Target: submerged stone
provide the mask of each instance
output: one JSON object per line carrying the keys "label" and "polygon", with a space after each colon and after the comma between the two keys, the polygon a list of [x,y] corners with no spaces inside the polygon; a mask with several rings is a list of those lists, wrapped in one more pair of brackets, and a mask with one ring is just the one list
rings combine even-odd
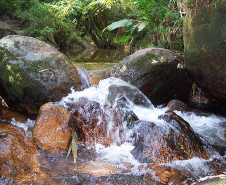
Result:
{"label": "submerged stone", "polygon": [[30,114],[36,114],[41,106],[46,103],[52,101],[58,101],[69,93],[72,86],[77,90],[79,90],[81,86],[81,82],[76,69],[66,56],[61,53],[55,48],[42,41],[35,39],[36,38],[21,36],[11,35],[1,39],[0,42],[0,93],[10,108],[19,111],[23,111]]}

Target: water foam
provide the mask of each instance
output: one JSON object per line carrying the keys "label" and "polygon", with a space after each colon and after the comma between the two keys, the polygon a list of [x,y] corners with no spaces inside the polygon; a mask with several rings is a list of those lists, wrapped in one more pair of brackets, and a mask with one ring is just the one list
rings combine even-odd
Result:
{"label": "water foam", "polygon": [[[119,79],[115,78],[109,78],[104,80],[101,80],[98,86],[93,86],[89,88],[79,92],[77,92],[72,89],[72,91],[68,96],[63,98],[59,103],[67,107],[67,103],[71,103],[76,102],[80,97],[85,97],[91,101],[95,101],[99,103],[101,108],[107,113],[107,111],[106,106],[115,106],[117,101],[122,101],[140,120],[153,122],[164,129],[168,129],[170,125],[163,120],[159,120],[158,116],[163,114],[169,108],[165,107],[161,107],[155,108],[149,100],[135,87]],[[225,126],[226,118],[220,117],[215,115],[203,116],[199,116],[194,113],[188,112],[183,113],[179,111],[174,111],[191,125],[195,132],[213,142],[223,142],[225,143],[224,139]],[[131,170],[131,173],[136,174],[143,174],[147,173],[147,172],[143,164],[136,160],[131,153],[134,147],[132,140],[128,140],[128,141],[119,146],[114,144],[109,147],[105,147],[99,144],[95,145],[96,150],[99,154],[99,158],[103,160],[107,161],[124,170],[126,163],[130,163],[133,167]],[[178,160],[166,165],[170,165],[173,167],[179,168],[187,170],[192,173],[195,178],[202,177],[211,173],[212,169],[206,163],[210,161],[217,156],[213,156],[208,160],[206,160],[195,157],[191,159],[187,160]],[[128,134],[127,138],[130,137],[134,130],[127,129],[126,132]],[[133,129],[138,129],[140,125],[136,125]],[[133,93],[133,94],[126,92],[130,89]],[[109,127],[112,127],[111,122],[109,122]],[[132,98],[133,95],[138,98]],[[134,100],[138,102],[134,104]],[[224,161],[224,158],[219,159]],[[115,88],[118,91],[114,91]],[[108,114],[112,113],[110,112]]]}

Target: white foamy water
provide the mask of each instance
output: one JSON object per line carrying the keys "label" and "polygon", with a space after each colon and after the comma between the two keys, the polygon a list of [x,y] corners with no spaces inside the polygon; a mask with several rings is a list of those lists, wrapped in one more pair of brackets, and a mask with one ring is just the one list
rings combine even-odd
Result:
{"label": "white foamy water", "polygon": [[68,109],[68,103],[73,103],[79,100],[79,98],[84,97],[91,101],[95,101],[99,103],[101,108],[105,111],[105,107],[106,105],[114,107],[117,103],[117,102],[122,100],[125,105],[131,110],[132,110],[139,119],[145,121],[150,121],[161,124],[165,121],[158,119],[158,116],[164,113],[167,108],[158,109],[154,107],[150,100],[140,91],[134,86],[122,80],[117,78],[112,77],[104,80],[101,80],[98,86],[93,86],[82,91],[75,91],[72,87],[71,92],[68,96],[64,98],[58,103],[64,105]]}
{"label": "white foamy water", "polygon": [[[139,120],[152,122],[166,130],[170,125],[163,120],[159,120],[158,116],[163,115],[168,108],[166,107],[161,107],[157,108],[153,106],[150,100],[145,96],[135,87],[117,78],[108,78],[110,79],[101,80],[98,86],[93,86],[78,92],[77,92],[72,88],[70,93],[59,102],[58,103],[63,105],[67,108],[69,108],[69,104],[77,102],[82,97],[95,102],[99,103],[105,114],[108,114],[110,118],[111,112],[107,107],[116,107],[117,102],[121,102],[138,117]],[[119,146],[114,143],[109,147],[104,147],[103,145],[97,144],[94,146],[98,155],[98,159],[105,161],[122,170],[128,170],[126,164],[130,164],[131,166],[129,173],[136,175],[140,175],[148,173],[155,175],[154,171],[147,169],[147,165],[136,160],[131,152],[134,148],[132,135],[134,130],[138,130],[140,125],[138,124],[128,130],[127,126],[126,122],[121,125],[125,131],[125,137],[128,141]],[[226,146],[226,143],[224,134],[226,130],[226,118],[214,115],[199,116],[192,112],[186,112],[174,111],[176,113],[190,124],[194,131],[211,144],[219,146]],[[226,155],[220,156],[217,152],[207,160],[195,157],[188,160],[176,160],[170,163],[164,164],[162,165],[168,165],[183,170],[189,171],[194,179],[202,181],[206,175],[207,176],[215,171],[207,164],[217,159],[222,167],[226,167]],[[28,119],[25,123],[19,122],[12,118],[11,123],[21,128],[31,136],[32,135],[31,131],[36,121]],[[108,130],[111,130],[114,121],[109,120],[108,125]]]}
{"label": "white foamy water", "polygon": [[189,112],[183,113],[179,111],[175,111],[176,115],[177,114],[189,123],[196,133],[197,133],[210,143],[210,144],[220,146],[224,146],[226,147],[225,133],[226,131],[226,118],[224,117],[217,116],[212,114],[213,115],[199,116],[192,112]]}
{"label": "white foamy water", "polygon": [[[155,108],[149,100],[135,87],[117,78],[110,78],[103,80],[101,80],[98,86],[93,86],[80,92],[75,92],[72,88],[72,92],[66,97],[62,99],[59,103],[67,107],[67,103],[75,103],[79,98],[84,97],[92,101],[98,102],[105,113],[112,114],[106,107],[110,106],[115,107],[118,102],[122,102],[137,116],[139,120],[152,122],[166,130],[171,126],[163,120],[159,120],[158,116],[162,115],[168,109],[167,107]],[[226,126],[225,127],[226,118],[214,115],[204,116],[198,116],[194,113],[189,112],[187,113],[182,113],[178,111],[174,111],[180,116],[189,123],[196,133],[197,133],[212,144],[225,145],[225,139],[224,134]],[[95,147],[99,155],[99,158],[113,164],[120,169],[126,168],[125,164],[129,163],[133,166],[131,170],[131,174],[143,174],[147,173],[147,169],[145,169],[145,165],[135,159],[131,152],[134,148],[132,140],[127,139],[130,142],[126,142],[119,146],[114,144],[107,148],[97,143]],[[196,157],[188,160],[180,160],[174,161],[168,165],[181,169],[187,170],[192,173],[194,178],[204,177],[212,172],[212,170],[207,163],[217,157],[213,156],[208,160],[201,159]],[[135,130],[131,130],[125,127],[128,139]],[[110,120],[108,126],[110,130],[113,124]],[[225,156],[221,157],[217,156],[219,159],[224,161]],[[133,129],[138,129],[140,125],[136,125]]]}
{"label": "white foamy water", "polygon": [[26,133],[27,132],[29,128],[33,128],[35,124],[35,120],[27,119],[28,120],[24,123],[19,121],[17,121],[13,118],[12,117],[11,124],[23,129]]}

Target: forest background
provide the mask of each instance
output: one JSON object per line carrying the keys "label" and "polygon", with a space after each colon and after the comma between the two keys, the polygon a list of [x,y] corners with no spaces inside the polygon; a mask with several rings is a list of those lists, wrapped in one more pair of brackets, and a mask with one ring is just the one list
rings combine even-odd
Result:
{"label": "forest background", "polygon": [[177,0],[0,0],[0,9],[1,15],[8,15],[13,17],[19,19],[24,26],[25,30],[25,35],[34,37],[56,46],[61,50],[76,45],[84,47],[84,38],[93,40],[95,44],[98,48],[116,48],[127,47],[136,50],[141,48],[154,47],[161,47],[177,51],[183,51],[183,18],[178,9]]}

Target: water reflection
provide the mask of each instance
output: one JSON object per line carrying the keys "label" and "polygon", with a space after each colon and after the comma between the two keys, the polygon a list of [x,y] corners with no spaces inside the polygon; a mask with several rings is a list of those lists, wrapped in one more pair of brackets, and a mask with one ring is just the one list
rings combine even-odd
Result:
{"label": "water reflection", "polygon": [[98,49],[94,50],[76,50],[64,51],[65,55],[69,58],[76,67],[79,67],[84,68],[89,71],[92,70],[99,70],[116,64],[121,60],[130,54],[131,53],[126,52],[122,50],[106,49]]}

